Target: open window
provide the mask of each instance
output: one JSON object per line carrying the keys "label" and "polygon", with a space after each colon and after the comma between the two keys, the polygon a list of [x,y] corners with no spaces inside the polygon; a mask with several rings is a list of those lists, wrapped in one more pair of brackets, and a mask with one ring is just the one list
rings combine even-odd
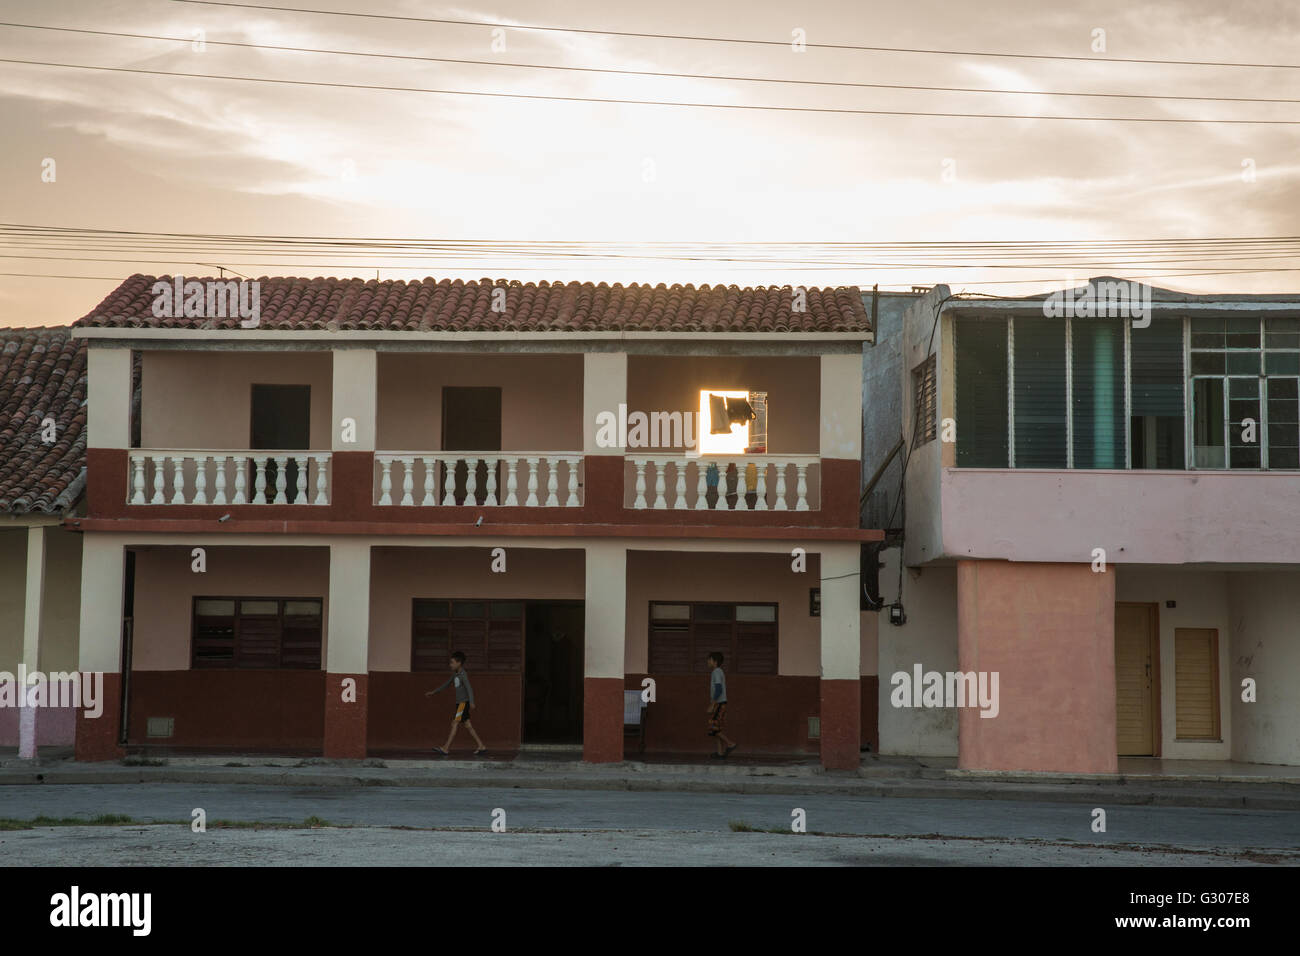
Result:
{"label": "open window", "polygon": [[742,455],[767,453],[768,409],[767,392],[741,389],[705,389],[700,392],[699,433],[699,449],[702,454]]}

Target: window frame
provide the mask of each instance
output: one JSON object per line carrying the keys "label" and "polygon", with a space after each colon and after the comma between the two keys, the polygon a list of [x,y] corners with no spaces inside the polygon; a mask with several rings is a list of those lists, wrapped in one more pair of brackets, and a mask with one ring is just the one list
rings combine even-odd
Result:
{"label": "window frame", "polygon": [[[191,597],[191,613],[190,670],[324,671],[325,600],[319,596],[274,596],[256,595],[202,594]],[[240,664],[240,626],[243,602],[274,601],[277,605],[276,619],[278,626],[276,668]],[[197,657],[200,615],[196,612],[199,601],[230,601],[234,603],[233,613],[230,617],[232,629],[230,662],[219,664],[199,664]],[[286,617],[302,620],[304,615],[285,615],[286,605],[293,602],[317,602],[320,608],[315,666],[297,665],[284,665]],[[268,615],[250,615],[250,618],[266,619]]]}
{"label": "window frame", "polygon": [[[707,674],[707,668],[696,670],[696,661],[704,661],[700,655],[716,650],[724,654],[724,667],[734,667],[733,673],[743,673],[747,676],[779,676],[781,639],[780,624],[780,603],[772,601],[702,601],[655,599],[647,602],[647,673],[655,675],[691,676]],[[756,673],[752,671],[740,671],[737,665],[744,655],[739,650],[742,628],[766,625],[770,622],[739,621],[736,610],[741,607],[771,607],[773,619],[770,623],[774,645],[771,669]],[[664,624],[684,623],[687,636],[687,660],[691,662],[689,671],[651,669],[652,645],[657,620]],[[726,647],[719,647],[717,639],[709,638],[710,644],[706,649],[697,646],[696,607],[723,605],[731,607],[731,630]],[[688,607],[687,619],[655,618],[656,605]]]}

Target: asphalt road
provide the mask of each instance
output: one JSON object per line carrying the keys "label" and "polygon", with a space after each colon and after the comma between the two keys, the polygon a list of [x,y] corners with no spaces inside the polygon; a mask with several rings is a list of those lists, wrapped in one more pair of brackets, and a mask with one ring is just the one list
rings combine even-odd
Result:
{"label": "asphalt road", "polygon": [[[1126,806],[1106,807],[1106,832],[1092,831],[1093,808],[1086,805],[987,800],[925,800],[827,795],[806,796],[472,788],[284,788],[238,785],[153,784],[0,787],[0,818],[19,819],[125,814],[137,822],[192,820],[194,808],[204,809],[207,820],[297,824],[311,816],[348,829],[191,831],[189,827],[58,827],[0,833],[0,851],[9,866],[67,862],[69,852],[88,865],[251,863],[266,865],[533,863],[713,865],[905,863],[1119,865],[1262,863],[1300,864],[1300,814],[1287,812]],[[805,810],[807,835],[789,833],[794,808]],[[783,833],[731,832],[733,822]],[[491,832],[496,809],[504,810],[505,833]]]}

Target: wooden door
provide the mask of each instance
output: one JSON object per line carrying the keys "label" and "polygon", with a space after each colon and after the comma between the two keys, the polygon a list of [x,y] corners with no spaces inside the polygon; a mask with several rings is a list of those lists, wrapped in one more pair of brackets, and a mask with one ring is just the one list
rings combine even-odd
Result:
{"label": "wooden door", "polygon": [[1117,604],[1115,624],[1115,654],[1118,756],[1150,756],[1156,753],[1155,710],[1159,697],[1157,690],[1157,635],[1155,606],[1144,604]]}

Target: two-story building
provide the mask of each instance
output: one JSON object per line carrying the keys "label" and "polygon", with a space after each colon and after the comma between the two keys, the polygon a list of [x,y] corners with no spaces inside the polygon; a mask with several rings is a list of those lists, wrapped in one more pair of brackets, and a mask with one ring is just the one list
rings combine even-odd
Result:
{"label": "two-story building", "polygon": [[863,655],[859,579],[860,544],[881,536],[860,526],[862,352],[873,331],[859,290],[261,278],[256,320],[211,307],[209,278],[160,310],[173,279],[133,275],[74,328],[88,348],[90,411],[80,613],[80,670],[102,673],[122,706],[76,726],[79,759],[109,759],[129,747],[322,754],[334,757],[426,753],[446,735],[450,699],[423,696],[445,679],[449,653],[464,650],[478,701],[474,724],[493,750],[537,742],[581,742],[586,760],[611,762],[624,756],[625,691],[653,687],[645,729],[650,750],[705,751],[706,655],[721,650],[728,675],[729,732],[748,752],[819,752],[826,767],[855,767],[876,715],[874,645]]}
{"label": "two-story building", "polygon": [[[916,301],[896,325],[881,321],[876,348],[867,352],[868,380],[892,377],[902,398],[899,426],[866,449],[867,468],[885,462],[900,430],[905,446],[868,493],[867,523],[902,534],[903,545],[882,552],[881,601],[895,606],[879,627],[880,741],[882,753],[956,755],[962,768],[1114,773],[1124,756],[1300,764],[1300,299],[1293,295],[1185,295],[1103,278],[1078,289],[1022,298],[956,297],[943,285]],[[998,674],[997,716],[953,704],[947,674]],[[932,672],[945,680],[927,705],[915,684]]]}
{"label": "two-story building", "polygon": [[0,328],[0,748],[16,747],[20,758],[35,757],[38,746],[70,747],[73,743],[75,730],[73,695],[78,658],[81,535],[63,524],[78,513],[85,486],[86,348],[72,338],[71,328]]}

